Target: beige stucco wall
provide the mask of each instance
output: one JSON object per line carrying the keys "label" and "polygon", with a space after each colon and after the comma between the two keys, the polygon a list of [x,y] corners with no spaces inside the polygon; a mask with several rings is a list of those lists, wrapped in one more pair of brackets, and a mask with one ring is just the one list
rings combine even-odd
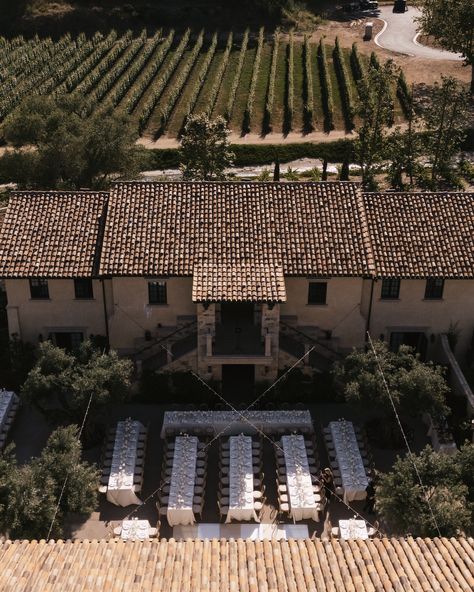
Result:
{"label": "beige stucco wall", "polygon": [[308,305],[308,285],[310,281],[319,281],[305,278],[286,277],[285,280],[287,296],[287,301],[281,304],[280,311],[281,316],[294,315],[298,317],[297,322],[298,326],[316,326],[324,331],[331,330],[342,349],[362,345],[365,328],[365,320],[360,311],[363,282],[362,278],[333,278],[321,281],[327,281],[327,305]]}
{"label": "beige stucco wall", "polygon": [[112,278],[110,294],[112,301],[108,303],[110,338],[111,346],[120,351],[131,350],[144,339],[145,330],[150,331],[154,337],[159,324],[164,327],[176,327],[178,316],[191,315],[196,315],[197,307],[192,301],[192,278],[167,278],[167,305],[148,305],[148,278]]}
{"label": "beige stucco wall", "polygon": [[90,300],[75,299],[73,280],[49,280],[48,285],[50,298],[47,300],[31,299],[29,280],[6,280],[5,284],[8,300],[7,310],[10,334],[17,333],[23,341],[37,343],[40,333],[45,340],[50,332],[71,331],[83,332],[85,338],[91,335],[105,335],[105,322],[103,309],[102,288],[99,280],[93,280],[93,289],[94,299]]}
{"label": "beige stucco wall", "polygon": [[474,328],[474,280],[446,280],[444,285],[443,298],[439,300],[424,300],[426,280],[402,280],[400,286],[399,300],[384,300],[380,299],[382,281],[375,282],[372,310],[371,327],[371,334],[378,339],[382,333],[388,342],[391,331],[405,331],[409,330],[425,332],[430,346],[430,335],[448,331],[450,323],[458,323],[458,328],[460,332],[456,354],[457,358],[464,353],[469,346]]}

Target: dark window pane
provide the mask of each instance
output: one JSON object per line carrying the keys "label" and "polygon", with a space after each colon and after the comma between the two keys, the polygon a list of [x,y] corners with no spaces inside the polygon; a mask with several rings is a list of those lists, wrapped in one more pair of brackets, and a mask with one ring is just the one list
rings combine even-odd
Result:
{"label": "dark window pane", "polygon": [[327,282],[309,282],[308,299],[308,304],[326,304],[327,286]]}
{"label": "dark window pane", "polygon": [[400,279],[385,279],[382,281],[381,298],[384,299],[398,299],[399,297],[400,283]]}
{"label": "dark window pane", "polygon": [[44,279],[30,279],[30,293],[32,299],[49,299],[49,294],[48,281]]}
{"label": "dark window pane", "polygon": [[162,281],[151,281],[153,282],[148,282],[149,304],[167,304],[167,289],[166,282]]}
{"label": "dark window pane", "polygon": [[93,288],[92,279],[87,279],[80,278],[82,279],[74,279],[75,299],[93,299]]}
{"label": "dark window pane", "polygon": [[441,299],[443,296],[444,280],[441,278],[431,278],[426,281],[425,295],[425,299]]}

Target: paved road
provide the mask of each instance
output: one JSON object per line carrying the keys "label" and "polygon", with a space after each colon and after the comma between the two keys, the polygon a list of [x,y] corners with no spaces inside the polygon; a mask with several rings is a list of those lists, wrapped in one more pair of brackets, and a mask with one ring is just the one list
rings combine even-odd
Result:
{"label": "paved road", "polygon": [[408,11],[404,13],[393,13],[392,6],[382,6],[379,11],[379,18],[386,22],[386,27],[376,36],[375,41],[378,45],[388,50],[407,55],[412,56],[435,60],[451,60],[455,61],[462,60],[462,57],[453,53],[421,45],[416,41],[417,33],[417,24],[414,19],[420,14],[419,8],[409,7]]}

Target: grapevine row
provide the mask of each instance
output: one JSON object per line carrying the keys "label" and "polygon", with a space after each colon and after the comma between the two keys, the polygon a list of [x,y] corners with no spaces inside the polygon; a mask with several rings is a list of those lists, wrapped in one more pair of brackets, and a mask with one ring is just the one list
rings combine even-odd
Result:
{"label": "grapevine row", "polygon": [[191,114],[195,107],[200,93],[205,81],[210,65],[215,53],[217,45],[217,34],[214,34],[211,44],[201,65],[196,78],[194,82],[194,86],[188,101],[185,118],[183,123],[185,123],[188,116]]}
{"label": "grapevine row", "polygon": [[81,84],[97,65],[103,57],[113,46],[117,38],[117,34],[115,31],[111,31],[107,37],[101,42],[97,46],[93,53],[76,69],[70,73],[62,85],[56,90],[56,94],[58,95],[70,92]]}
{"label": "grapevine row", "polygon": [[334,109],[333,102],[332,86],[329,73],[325,46],[320,39],[317,52],[322,99],[325,122],[324,126],[326,131],[334,129],[333,116]]}
{"label": "grapevine row", "polygon": [[338,80],[346,127],[346,128],[350,130],[354,128],[354,121],[355,109],[351,89],[351,82],[347,70],[344,55],[339,44],[338,38],[336,37],[334,50],[333,53],[333,60]]}
{"label": "grapevine row", "polygon": [[[185,64],[176,77],[172,87],[167,97],[166,104],[162,108],[160,114],[160,120],[161,128],[164,128],[174,107],[176,104],[187,81],[191,71],[197,60],[204,41],[204,33],[202,30]],[[217,33],[214,33],[210,48],[208,54],[208,58],[210,55],[209,64],[212,59],[217,45]]]}
{"label": "grapevine row", "polygon": [[255,93],[259,72],[264,40],[264,27],[261,27],[259,32],[258,43],[254,62],[250,87],[245,110],[243,127],[244,131],[250,131],[250,126],[253,112]]}
{"label": "grapevine row", "polygon": [[246,29],[243,38],[240,52],[234,78],[232,84],[226,108],[225,113],[225,117],[227,121],[230,121],[232,114],[236,96],[241,77],[242,71],[247,49],[249,36],[249,29]]}
{"label": "grapevine row", "polygon": [[293,31],[290,31],[289,37],[289,41],[287,49],[287,82],[285,123],[284,125],[287,130],[291,130],[294,111],[294,40]]}
{"label": "grapevine row", "polygon": [[405,116],[408,118],[411,116],[412,106],[412,94],[409,88],[403,71],[400,71],[397,81],[397,96]]}
{"label": "grapevine row", "polygon": [[304,106],[304,122],[306,131],[313,131],[314,100],[312,66],[312,47],[308,36],[306,35],[304,39],[304,81],[305,89],[304,93],[305,97]]}
{"label": "grapevine row", "polygon": [[270,72],[267,90],[264,119],[264,127],[266,131],[272,131],[272,118],[275,94],[275,86],[278,58],[279,43],[280,39],[279,31],[277,29],[274,34],[272,56],[271,61]]}
{"label": "grapevine row", "polygon": [[353,77],[356,82],[358,82],[362,80],[364,76],[364,68],[358,49],[357,44],[353,43],[350,55],[350,61]]}
{"label": "grapevine row", "polygon": [[161,39],[161,31],[158,31],[149,42],[145,43],[142,50],[134,61],[107,96],[107,102],[115,106],[120,102],[135,82],[159,44]]}
{"label": "grapevine row", "polygon": [[233,43],[233,35],[231,31],[228,37],[226,47],[221,61],[218,69],[215,74],[215,78],[207,99],[206,115],[211,116],[213,110],[219,93],[230,56],[231,51]]}
{"label": "grapevine row", "polygon": [[94,106],[103,99],[106,94],[112,87],[133,61],[136,56],[146,43],[146,32],[144,31],[139,38],[135,39],[127,48],[115,64],[102,79],[101,79],[87,98],[85,105],[85,112],[89,114],[93,111]]}
{"label": "grapevine row", "polygon": [[[394,120],[394,103],[392,95],[392,90],[387,82],[384,89],[385,99],[389,105],[391,114],[390,119],[389,125],[392,125]],[[372,52],[370,58],[370,67],[375,71],[381,70],[381,65],[378,57],[375,52]]]}
{"label": "grapevine row", "polygon": [[151,93],[141,110],[139,117],[139,130],[141,134],[143,132],[154,109],[163,91],[178,65],[183,55],[189,41],[190,35],[190,29],[188,28],[182,38],[171,59],[161,75],[153,86]]}
{"label": "grapevine row", "polygon": [[155,55],[150,61],[147,67],[135,85],[133,86],[131,94],[125,104],[125,109],[128,113],[132,113],[148,88],[151,82],[156,75],[160,68],[172,44],[175,34],[174,30],[171,30],[167,37],[163,42]]}
{"label": "grapevine row", "polygon": [[101,81],[102,77],[107,75],[110,70],[123,53],[130,41],[131,37],[131,32],[129,31],[118,40],[111,48],[106,55],[87,75],[76,88],[76,91],[84,95],[88,94],[94,87],[97,84]]}

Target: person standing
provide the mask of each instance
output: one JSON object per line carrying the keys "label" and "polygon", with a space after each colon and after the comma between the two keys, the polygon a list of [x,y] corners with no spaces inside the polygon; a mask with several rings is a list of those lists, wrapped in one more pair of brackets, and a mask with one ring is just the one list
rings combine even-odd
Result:
{"label": "person standing", "polygon": [[366,499],[363,511],[366,511],[370,514],[374,514],[375,498],[375,485],[373,479],[370,479],[366,488]]}

